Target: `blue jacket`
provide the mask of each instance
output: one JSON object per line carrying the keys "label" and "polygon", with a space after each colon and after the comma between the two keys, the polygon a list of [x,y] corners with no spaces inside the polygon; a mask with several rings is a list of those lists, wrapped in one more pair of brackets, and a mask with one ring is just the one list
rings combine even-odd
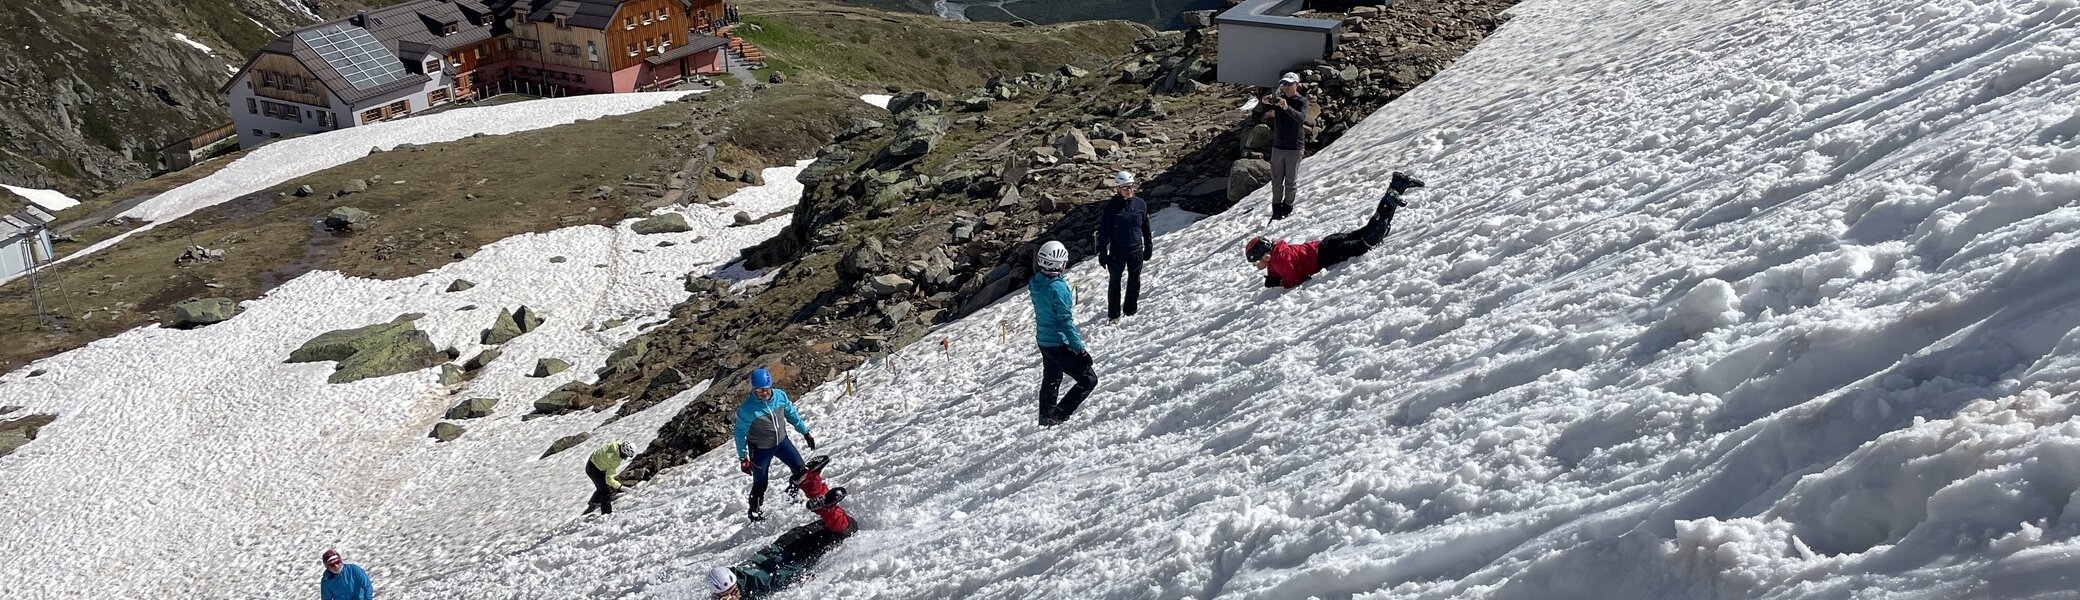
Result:
{"label": "blue jacket", "polygon": [[756,442],[759,448],[771,448],[787,440],[779,421],[782,417],[797,431],[806,436],[810,434],[809,429],[784,391],[774,388],[771,401],[760,400],[755,393],[747,395],[737,411],[733,435],[735,448],[740,459],[748,457],[749,447],[746,442]]}
{"label": "blue jacket", "polygon": [[328,570],[324,571],[321,580],[321,600],[373,600],[373,585],[364,570],[356,564],[345,564],[339,574],[334,574]]}
{"label": "blue jacket", "polygon": [[1147,203],[1140,197],[1124,198],[1116,194],[1104,206],[1098,229],[1097,244],[1102,264],[1110,265],[1116,263],[1140,263],[1153,246]]}
{"label": "blue jacket", "polygon": [[1055,277],[1044,274],[1035,274],[1029,284],[1028,289],[1035,311],[1037,343],[1042,347],[1055,347],[1066,346],[1080,352],[1085,349],[1076,328],[1073,318],[1073,295],[1066,277]]}

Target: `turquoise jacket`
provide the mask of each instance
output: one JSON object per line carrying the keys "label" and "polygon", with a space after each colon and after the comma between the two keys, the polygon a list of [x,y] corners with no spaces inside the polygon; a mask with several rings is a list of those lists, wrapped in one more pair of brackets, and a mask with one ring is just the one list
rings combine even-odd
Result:
{"label": "turquoise jacket", "polygon": [[334,574],[327,570],[321,574],[321,600],[371,600],[373,596],[372,584],[369,577],[362,568],[354,564],[344,564],[340,574]]}
{"label": "turquoise jacket", "polygon": [[733,434],[735,449],[740,460],[749,457],[749,442],[755,443],[761,449],[774,447],[787,440],[784,430],[778,421],[782,418],[804,436],[811,434],[808,427],[784,391],[774,388],[771,401],[760,400],[755,393],[747,395],[737,411]]}
{"label": "turquoise jacket", "polygon": [[1085,350],[1075,325],[1073,317],[1073,295],[1066,276],[1050,276],[1043,273],[1034,275],[1028,287],[1035,314],[1037,344],[1042,347],[1058,347],[1065,346],[1080,352]]}

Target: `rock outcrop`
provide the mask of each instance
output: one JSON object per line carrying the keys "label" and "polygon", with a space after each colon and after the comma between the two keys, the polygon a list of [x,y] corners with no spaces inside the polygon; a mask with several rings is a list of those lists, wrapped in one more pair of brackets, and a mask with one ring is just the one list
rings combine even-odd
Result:
{"label": "rock outcrop", "polygon": [[409,372],[441,364],[447,357],[433,345],[425,332],[418,330],[412,320],[402,317],[391,322],[328,332],[312,339],[291,353],[286,362],[295,363],[337,361],[334,373],[327,379],[331,383],[342,383]]}

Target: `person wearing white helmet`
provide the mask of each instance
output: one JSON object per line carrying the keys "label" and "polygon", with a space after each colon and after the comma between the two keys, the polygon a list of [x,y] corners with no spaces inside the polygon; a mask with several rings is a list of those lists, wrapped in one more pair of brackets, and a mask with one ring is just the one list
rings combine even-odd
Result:
{"label": "person wearing white helmet", "polygon": [[[1093,368],[1093,360],[1080,339],[1073,317],[1073,292],[1065,276],[1069,261],[1068,249],[1060,241],[1047,241],[1035,255],[1036,272],[1029,283],[1028,292],[1034,307],[1037,342],[1043,363],[1043,379],[1040,391],[1039,422],[1041,426],[1052,426],[1067,420],[1095,387],[1097,376]],[[1064,373],[1076,381],[1066,395],[1056,399]]]}
{"label": "person wearing white helmet", "polygon": [[1272,125],[1273,141],[1269,159],[1271,169],[1269,186],[1272,191],[1272,220],[1282,219],[1292,212],[1295,200],[1297,171],[1304,152],[1304,141],[1308,99],[1299,93],[1300,75],[1289,72],[1283,75],[1275,92],[1263,98],[1259,104],[1260,120]]}
{"label": "person wearing white helmet", "polygon": [[617,479],[617,474],[623,462],[634,457],[636,453],[634,445],[624,441],[613,441],[600,447],[591,454],[584,469],[595,489],[584,514],[589,514],[596,511],[605,514],[613,514],[613,502],[627,487]]}
{"label": "person wearing white helmet", "polygon": [[732,566],[718,566],[711,569],[705,579],[712,598],[719,600],[756,600],[767,597],[790,585],[810,578],[810,573],[815,564],[838,543],[849,537],[851,530],[831,531],[822,524],[809,524],[791,530],[747,560]]}
{"label": "person wearing white helmet", "polygon": [[[1117,323],[1122,316],[1134,316],[1138,311],[1141,275],[1144,262],[1152,257],[1153,241],[1146,201],[1135,195],[1135,181],[1132,172],[1120,171],[1111,178],[1116,194],[1104,205],[1098,225],[1097,242],[1100,263],[1108,269],[1110,275],[1107,298],[1108,323]],[[1122,288],[1123,275],[1126,284]]]}

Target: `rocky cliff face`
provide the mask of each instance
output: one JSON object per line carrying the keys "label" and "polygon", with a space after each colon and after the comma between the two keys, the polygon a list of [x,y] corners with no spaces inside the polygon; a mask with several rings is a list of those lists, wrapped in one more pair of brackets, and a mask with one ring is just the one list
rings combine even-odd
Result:
{"label": "rocky cliff face", "polygon": [[198,134],[230,121],[218,90],[249,53],[284,32],[316,21],[322,15],[349,14],[358,4],[333,0],[30,0],[11,3],[0,15],[0,87],[0,182],[42,188],[55,188],[80,197],[152,174],[158,149],[171,142]]}

